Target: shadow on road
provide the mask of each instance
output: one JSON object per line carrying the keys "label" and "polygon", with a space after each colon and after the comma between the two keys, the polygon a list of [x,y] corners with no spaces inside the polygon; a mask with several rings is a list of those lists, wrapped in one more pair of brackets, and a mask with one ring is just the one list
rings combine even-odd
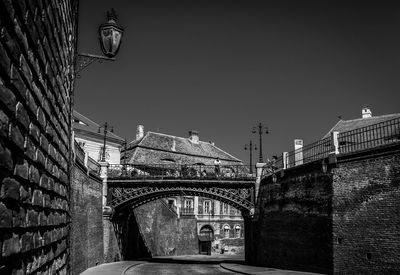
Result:
{"label": "shadow on road", "polygon": [[229,255],[185,255],[183,256],[156,256],[152,258],[146,258],[134,259],[134,261],[143,261],[159,263],[167,263],[190,264],[209,264],[230,263],[245,264],[243,256]]}

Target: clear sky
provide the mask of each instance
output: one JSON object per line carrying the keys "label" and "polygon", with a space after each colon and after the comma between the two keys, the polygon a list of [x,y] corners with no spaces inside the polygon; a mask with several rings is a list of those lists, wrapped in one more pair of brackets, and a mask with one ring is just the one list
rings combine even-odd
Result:
{"label": "clear sky", "polygon": [[293,139],[302,138],[308,144],[322,137],[338,120],[338,116],[348,119],[359,118],[364,105],[370,106],[374,115],[400,113],[400,1],[232,1],[222,0],[174,1],[80,0],[79,40],[78,47],[80,53],[101,54],[98,38],[98,26],[105,21],[107,10],[113,7],[118,15],[118,22],[125,30],[120,51],[115,62],[95,63],[82,72],[75,86],[75,109],[98,123],[107,122],[114,126],[115,133],[129,141],[135,139],[136,125],[143,124],[146,130],[187,137],[189,130],[198,130],[202,141],[212,141],[221,148],[248,163],[250,153],[243,146],[251,140],[258,143],[258,137],[250,131],[260,122],[269,127],[270,133],[263,136],[263,149],[264,159],[293,149]]}

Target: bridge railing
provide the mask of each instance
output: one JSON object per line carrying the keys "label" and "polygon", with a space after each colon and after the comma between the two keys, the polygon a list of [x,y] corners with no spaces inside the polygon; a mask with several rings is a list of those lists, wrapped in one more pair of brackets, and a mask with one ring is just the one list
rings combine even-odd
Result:
{"label": "bridge railing", "polygon": [[364,127],[341,133],[339,133],[338,142],[339,140],[339,153],[349,153],[374,148],[380,146],[397,142],[400,142],[400,118],[394,119]]}
{"label": "bridge railing", "polygon": [[249,166],[241,165],[195,165],[173,164],[122,164],[120,165],[110,165],[108,169],[108,177],[115,178],[115,177],[142,180],[159,178],[157,179],[185,179],[214,180],[233,180],[254,179],[253,175],[249,173]]}
{"label": "bridge railing", "polygon": [[[337,140],[338,150],[339,154],[352,153],[385,145],[400,142],[400,118],[393,119],[367,126],[344,132],[339,132]],[[299,149],[288,152],[282,155],[265,167],[264,175],[273,173],[274,170],[284,169],[326,158],[330,153],[335,152],[335,148],[333,148],[333,141],[332,137],[327,137],[327,138],[314,142]]]}

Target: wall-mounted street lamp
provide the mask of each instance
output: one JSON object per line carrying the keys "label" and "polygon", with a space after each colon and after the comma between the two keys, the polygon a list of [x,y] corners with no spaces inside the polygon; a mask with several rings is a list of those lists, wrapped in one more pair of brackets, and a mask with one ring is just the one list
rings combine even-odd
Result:
{"label": "wall-mounted street lamp", "polygon": [[262,163],[263,163],[262,146],[262,134],[268,134],[269,132],[269,131],[268,127],[263,126],[260,122],[259,125],[254,127],[253,126],[252,133],[257,133],[258,130],[259,138],[259,162]]}
{"label": "wall-mounted street lamp", "polygon": [[[104,129],[103,134],[104,132],[103,139],[103,148],[101,157],[101,161],[104,162],[106,161],[106,140],[107,134],[109,130],[109,126],[107,122],[106,121],[103,125],[99,126],[98,131],[99,134],[102,127]],[[113,128],[111,125],[110,130],[110,132],[113,133]]]}
{"label": "wall-mounted street lamp", "polygon": [[257,150],[257,148],[255,144],[253,147],[253,144],[251,140],[250,140],[249,144],[246,144],[244,148],[244,150],[249,150],[250,156],[250,163],[249,161],[250,167],[250,174],[254,174],[253,173],[252,153],[253,149],[256,150]]}
{"label": "wall-mounted street lamp", "polygon": [[104,61],[115,61],[115,57],[121,45],[123,32],[123,28],[116,23],[117,16],[114,9],[111,9],[111,11],[107,11],[107,22],[100,25],[99,30],[99,34],[100,44],[102,51],[105,56],[102,56],[82,53],[77,56],[75,71],[77,74],[96,61],[100,62]]}

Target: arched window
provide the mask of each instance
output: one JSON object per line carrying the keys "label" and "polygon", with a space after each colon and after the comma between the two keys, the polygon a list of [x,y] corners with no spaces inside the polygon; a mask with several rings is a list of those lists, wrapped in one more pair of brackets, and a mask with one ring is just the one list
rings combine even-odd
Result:
{"label": "arched window", "polygon": [[208,240],[212,240],[214,236],[214,232],[211,226],[209,225],[204,225],[200,230],[199,235],[204,236],[209,236],[210,239]]}
{"label": "arched window", "polygon": [[235,228],[235,236],[236,238],[240,238],[241,234],[241,229],[240,225],[236,225]]}
{"label": "arched window", "polygon": [[224,225],[223,230],[224,228],[224,238],[229,238],[230,230],[230,229],[229,225]]}

